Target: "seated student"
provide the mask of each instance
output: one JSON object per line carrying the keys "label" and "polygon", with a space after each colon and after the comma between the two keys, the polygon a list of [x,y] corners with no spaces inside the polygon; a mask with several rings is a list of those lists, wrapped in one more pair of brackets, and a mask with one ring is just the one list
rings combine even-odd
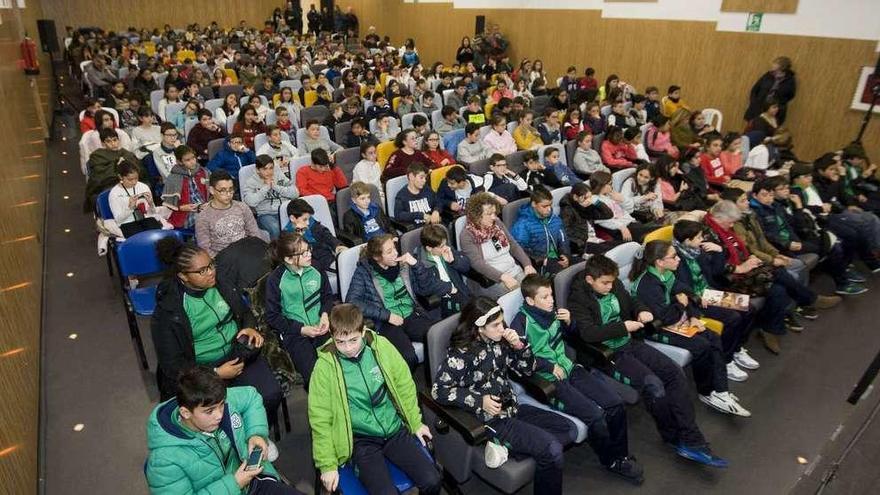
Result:
{"label": "seated student", "polygon": [[399,254],[395,245],[395,238],[390,234],[382,234],[369,240],[362,252],[360,261],[352,277],[351,284],[345,302],[354,303],[373,323],[378,334],[388,339],[401,354],[411,370],[419,364],[411,342],[424,342],[428,330],[434,322],[417,302],[411,281],[411,269],[417,262],[410,253]]}
{"label": "seated student", "polygon": [[335,157],[335,153],[343,149],[340,145],[326,138],[321,135],[321,126],[319,121],[313,119],[306,122],[306,134],[302,143],[297,143],[297,147],[301,153],[312,153],[312,151],[319,149],[323,150],[329,155]]}
{"label": "seated student", "polygon": [[131,136],[130,145],[131,149],[139,159],[143,159],[153,149],[158,146],[162,138],[162,133],[159,125],[154,124],[153,115],[152,111],[146,107],[142,107],[138,113],[138,125],[129,129]]}
{"label": "seated student", "polygon": [[529,344],[537,362],[537,374],[542,378],[554,383],[556,387],[556,407],[584,422],[591,433],[588,442],[599,458],[600,463],[611,472],[637,484],[643,482],[643,469],[634,458],[628,455],[627,427],[625,406],[619,395],[605,381],[598,370],[588,369],[574,362],[567,356],[563,336],[571,331],[572,324],[570,312],[566,309],[555,309],[551,280],[534,273],[524,278],[521,289],[525,303],[511,323],[511,328],[515,330],[521,339]]}
{"label": "seated student", "polygon": [[380,205],[372,201],[370,187],[365,183],[356,181],[351,183],[350,188],[351,193],[350,208],[343,216],[343,231],[356,240],[357,244],[363,243],[374,237],[384,234],[397,234],[389,219]]}
{"label": "seated student", "polygon": [[[278,214],[281,204],[286,200],[295,199],[299,194],[296,186],[283,172],[276,162],[268,155],[258,155],[255,163],[256,173],[252,175],[241,185],[242,189],[241,195],[244,203],[254,210],[259,227],[267,232],[270,239],[276,239],[281,232],[281,227]],[[276,129],[276,133],[280,132]]]}
{"label": "seated student", "polygon": [[687,177],[682,173],[680,163],[669,155],[661,155],[654,163],[654,169],[659,179],[662,201],[669,210],[676,211],[702,211],[708,207],[705,199],[699,195],[699,189],[691,187]]}
{"label": "seated student", "polygon": [[645,91],[646,102],[645,103],[645,109],[647,116],[647,121],[652,122],[656,115],[662,115],[661,108],[661,101],[658,88],[654,86],[648,86]]}
{"label": "seated student", "polygon": [[413,116],[412,123],[412,129],[416,132],[417,136],[417,148],[421,149],[424,143],[424,139],[427,134],[430,130],[428,123],[428,119],[423,115],[417,114]]}
{"label": "seated student", "polygon": [[524,276],[536,272],[529,257],[498,217],[501,208],[496,198],[488,193],[478,193],[471,198],[467,205],[466,211],[467,221],[459,242],[462,251],[469,259],[474,270],[483,276],[495,282],[495,285],[482,291],[490,297],[497,297],[517,287]]}
{"label": "seated student", "polygon": [[843,149],[841,156],[843,169],[841,176],[845,196],[851,198],[851,203],[865,210],[876,214],[880,209],[880,184],[875,175],[878,165],[871,163],[868,159],[863,146],[857,143],[851,143]]}
{"label": "seated student", "polygon": [[290,177],[290,172],[289,168],[291,160],[300,156],[299,150],[289,141],[285,141],[282,137],[282,130],[275,125],[269,125],[266,129],[266,134],[267,140],[256,153],[258,155],[266,155],[273,159],[274,163],[283,173],[285,177]]}
{"label": "seated student", "polygon": [[[153,115],[151,110],[143,105],[143,96],[136,91],[131,91],[126,96],[128,107],[126,109],[119,111],[120,125],[122,127],[128,129],[138,126],[140,124],[139,115],[141,109],[146,108],[151,111],[149,113],[151,120]],[[92,125],[94,125],[94,120],[92,119]],[[85,119],[90,117],[85,117]]]}
{"label": "seated student", "polygon": [[645,95],[636,94],[631,97],[632,106],[626,114],[633,119],[635,123],[634,127],[640,128],[645,125],[648,121],[646,106],[647,99]]}
{"label": "seated student", "polygon": [[244,139],[242,134],[233,132],[228,138],[223,150],[217,153],[208,163],[207,167],[213,174],[221,170],[226,171],[234,181],[238,182],[238,175],[241,168],[256,162],[256,154],[244,144]]}
{"label": "seated student", "polygon": [[328,132],[332,141],[337,142],[337,137],[335,134],[335,126],[339,123],[343,122],[343,118],[344,112],[341,105],[337,103],[331,103],[328,107],[329,113],[322,123],[323,126],[328,129]]}
{"label": "seated student", "polygon": [[258,237],[268,242],[268,236],[265,231],[260,229],[249,207],[241,202],[232,199],[235,192],[235,183],[232,177],[226,172],[221,169],[212,173],[209,180],[211,198],[205,206],[201,208],[196,217],[195,224],[195,236],[198,246],[208,252],[212,257],[216,255],[229,245],[245,237]]}
{"label": "seated student", "polygon": [[434,131],[431,131],[426,134],[422,148],[422,152],[430,159],[431,168],[438,168],[450,165],[455,164],[455,158],[445,150],[440,147],[440,143],[441,139],[440,134]]}
{"label": "seated student", "polygon": [[837,295],[856,295],[868,291],[862,284],[867,280],[853,269],[849,267],[858,252],[853,246],[832,235],[828,230],[820,227],[812,213],[804,208],[801,198],[796,194],[792,194],[785,177],[777,176],[756,181],[753,195],[756,202],[752,206],[768,240],[786,256],[793,257],[811,253],[819,256],[827,266],[827,271],[834,281]]}
{"label": "seated student", "polygon": [[808,281],[808,272],[805,263],[799,259],[782,255],[767,239],[756,216],[751,208],[749,194],[738,188],[727,188],[721,194],[721,198],[735,203],[742,215],[740,220],[734,225],[734,231],[745,243],[748,250],[764,264],[784,268],[794,277],[806,285]]}
{"label": "seated student", "polygon": [[415,112],[415,96],[410,92],[408,91],[403,94],[400,97],[397,110],[398,115],[405,115]]}
{"label": "seated student", "polygon": [[420,236],[421,246],[417,247],[413,254],[417,261],[413,268],[413,286],[416,294],[425,297],[436,296],[441,298],[440,308],[442,319],[458,313],[470,298],[471,294],[464,276],[470,269],[470,261],[464,254],[451,248],[448,244],[448,233],[442,225],[433,224],[423,227]]}
{"label": "seated student", "polygon": [[465,139],[459,143],[456,154],[457,158],[460,163],[468,164],[488,158],[493,152],[480,138],[480,125],[473,123],[469,123],[465,128]]}
{"label": "seated student", "polygon": [[519,176],[514,172],[508,169],[506,159],[501,155],[496,153],[490,157],[489,170],[483,177],[483,190],[494,194],[502,206],[510,202],[519,199],[528,190],[528,186],[524,178]]}
{"label": "seated student", "polygon": [[442,219],[447,223],[453,222],[456,218],[465,214],[466,206],[469,199],[478,189],[483,190],[476,186],[465,169],[460,166],[456,166],[449,169],[446,173],[445,178],[441,183],[437,193],[437,203]]}
{"label": "seated student", "polygon": [[351,121],[351,128],[349,132],[345,137],[346,146],[350,148],[353,147],[360,147],[362,144],[367,143],[375,145],[379,144],[380,139],[369,132],[366,121],[362,118],[356,118]]}
{"label": "seated student", "polygon": [[704,150],[700,157],[700,166],[709,183],[715,186],[726,186],[730,181],[732,177],[725,172],[720,156],[722,149],[723,138],[720,134],[714,133],[706,137]]}
{"label": "seated student", "polygon": [[497,104],[502,98],[507,98],[512,100],[514,97],[513,91],[508,87],[507,81],[501,79],[500,78],[496,84],[495,89],[490,96],[489,99]]}
{"label": "seated student", "polygon": [[213,368],[215,373],[230,386],[250,385],[258,390],[269,417],[274,419],[283,396],[280,386],[260,349],[265,339],[255,328],[257,321],[230,284],[217,280],[214,262],[208,252],[191,244],[183,244],[173,238],[166,238],[159,241],[156,249],[160,260],[171,268],[169,274],[158,286],[155,311],[152,317],[152,336],[161,372],[158,377],[160,394],[165,398],[177,393],[175,378],[189,368],[199,365]]}
{"label": "seated student", "polygon": [[552,212],[552,195],[548,190],[542,187],[535,187],[530,194],[530,202],[521,206],[518,217],[511,230],[512,235],[529,256],[535,266],[539,267],[540,272],[546,274],[554,274],[567,267],[572,263],[571,251],[561,218]]}
{"label": "seated student", "polygon": [[139,170],[139,177],[149,177],[146,170],[132,152],[122,148],[115,129],[105,129],[100,129],[99,134],[103,147],[92,152],[86,165],[88,179],[85,190],[84,212],[89,213],[94,212],[97,198],[102,192],[112,187],[119,181],[117,167],[123,163],[129,163]]}
{"label": "seated student", "polygon": [[[467,95],[467,84],[464,80],[455,81],[455,87],[453,93],[445,97],[445,104],[453,108],[457,111],[462,107],[466,106],[468,102]],[[464,121],[468,122],[467,117]]]}
{"label": "seated student", "polygon": [[393,111],[388,99],[380,92],[376,92],[373,96],[373,104],[367,110],[365,116],[367,120],[377,119],[381,116],[388,116],[396,119],[400,119],[400,117],[397,113]]}
{"label": "seated student", "polygon": [[536,150],[543,145],[540,133],[532,124],[534,117],[534,112],[530,110],[526,110],[522,114],[517,125],[512,134],[518,150]]}
{"label": "seated student", "polygon": [[607,127],[617,127],[625,130],[636,126],[636,120],[626,112],[624,101],[617,100],[611,104],[611,112],[606,119]]}
{"label": "seated student", "polygon": [[254,140],[257,134],[266,133],[266,127],[264,123],[259,121],[257,112],[253,105],[249,103],[242,106],[236,123],[233,128],[233,134],[238,133],[243,136],[245,146],[249,149],[254,150]]}
{"label": "seated student", "polygon": [[318,148],[311,151],[311,164],[299,168],[296,173],[296,184],[301,196],[316,194],[322,195],[333,208],[337,191],[348,186],[348,182],[342,170],[333,163],[324,149]]}
{"label": "seated student", "polygon": [[392,117],[385,115],[381,115],[376,120],[376,130],[374,135],[375,141],[382,142],[392,141],[400,131],[396,123],[392,124]]}
{"label": "seated student", "polygon": [[640,129],[637,127],[630,127],[624,131],[624,141],[631,150],[631,152],[635,154],[636,158],[636,163],[650,162],[650,158],[648,155],[642,142],[641,133]]}
{"label": "seated student", "polygon": [[191,148],[196,154],[198,160],[203,163],[207,163],[208,159],[208,153],[207,148],[210,141],[223,138],[225,135],[223,128],[214,122],[212,116],[211,111],[206,109],[201,109],[198,113],[198,117],[199,123],[192,128],[187,138],[187,146]]}
{"label": "seated student", "polygon": [[[737,397],[728,392],[728,366],[723,355],[720,337],[710,330],[706,331],[705,324],[698,318],[703,314],[692,288],[678,281],[676,275],[680,262],[677,252],[669,241],[655,240],[645,244],[643,256],[636,261],[630,274],[632,284],[631,293],[648,308],[654,317],[655,333],[649,336],[652,340],[686,349],[692,354],[691,366],[700,400],[711,407],[728,414],[748,417],[752,414],[740,404]],[[688,338],[667,329],[678,325],[684,325],[697,328],[698,332]]]}
{"label": "seated student", "polygon": [[97,123],[98,121],[94,118],[97,112],[103,108],[99,99],[88,99],[85,103],[85,111],[82,118],[79,123],[79,127],[82,135],[91,130],[95,130],[98,128]]}
{"label": "seated student", "polygon": [[192,99],[187,102],[182,110],[171,115],[168,122],[173,123],[182,137],[184,135],[185,131],[186,122],[190,120],[196,120],[201,107],[198,101],[194,99]]}
{"label": "seated student", "polygon": [[[532,190],[536,187],[540,186],[552,189],[562,186],[562,183],[552,170],[547,170],[544,164],[539,161],[537,152],[531,151],[525,154],[524,158],[525,166],[523,170],[520,174],[527,184],[528,190]],[[556,148],[548,148],[548,150],[553,150]]]}
{"label": "seated student", "polygon": [[467,100],[467,107],[462,116],[465,121],[469,124],[475,124],[479,126],[486,125],[487,121],[486,116],[483,110],[482,102],[479,96],[473,95]]}
{"label": "seated student", "polygon": [[588,129],[579,133],[576,138],[577,142],[577,147],[575,151],[571,168],[577,173],[587,176],[597,171],[601,171],[610,172],[610,170],[604,165],[598,152],[592,148],[593,136]]}
{"label": "seated student", "polygon": [[605,165],[614,169],[618,169],[634,167],[638,158],[634,149],[627,144],[624,139],[624,129],[616,127],[609,127],[604,140],[601,145],[601,154],[602,160]]}
{"label": "seated student", "polygon": [[584,123],[589,129],[593,135],[601,134],[605,133],[607,126],[605,118],[601,113],[601,110],[599,104],[595,102],[590,102],[586,104],[585,109],[586,116],[584,119]]}
{"label": "seated student", "polygon": [[313,264],[313,249],[302,235],[289,232],[285,232],[270,243],[269,253],[275,268],[268,276],[265,283],[265,321],[273,331],[279,335],[283,347],[289,354],[297,371],[303,378],[303,384],[308,392],[311,374],[317,360],[317,349],[328,340],[329,322],[329,313],[334,301],[332,290],[325,271],[317,269]]}
{"label": "seated student", "polygon": [[421,96],[415,105],[415,111],[423,113],[430,116],[433,111],[440,110],[440,108],[435,101],[435,94],[430,91],[425,91]]}
{"label": "seated student", "polygon": [[632,207],[624,196],[618,192],[612,190],[611,181],[611,174],[604,172],[595,172],[590,178],[591,191],[597,201],[605,205],[612,213],[611,218],[597,219],[596,224],[609,231],[614,238],[627,242],[633,241],[641,242],[645,235],[662,226],[658,223],[641,223],[628,212]]}
{"label": "seated student", "polygon": [[419,134],[413,129],[404,129],[395,138],[394,142],[397,149],[389,158],[382,173],[381,180],[385,182],[394,177],[402,176],[407,173],[409,165],[416,162],[428,165],[431,161],[419,148],[418,142]]}
{"label": "seated student", "polygon": [[621,243],[612,239],[604,239],[597,236],[593,223],[598,220],[611,218],[613,214],[607,206],[600,202],[594,200],[589,183],[584,182],[573,185],[571,191],[560,200],[560,215],[572,252],[577,255],[581,253],[589,255],[603,253]]}
{"label": "seated student", "polygon": [[817,309],[828,309],[838,304],[842,299],[838,296],[817,296],[811,289],[799,282],[786,271],[772,265],[765,265],[749,251],[744,240],[734,230],[735,224],[741,220],[743,213],[734,202],[723,200],[715,204],[704,218],[704,222],[708,227],[707,240],[724,248],[715,263],[722,266],[714,268],[706,275],[712,277],[711,285],[720,289],[765,297],[766,302],[755,325],[762,329],[760,333],[764,345],[771,353],[779,354],[781,348],[777,336],[786,334],[786,330],[798,332],[804,328],[789,311],[792,301],[798,308],[796,313],[809,320],[818,318]]}
{"label": "seated student", "polygon": [[339,482],[338,466],[351,460],[359,479],[368,493],[393,493],[397,490],[388,471],[386,461],[394,464],[409,477],[418,488],[419,493],[434,495],[441,493],[442,476],[423,448],[432,437],[430,430],[422,421],[414,383],[406,363],[388,339],[364,326],[364,316],[354,304],[342,304],[333,308],[330,315],[330,340],[319,349],[313,375],[315,389],[323,392],[308,395],[308,417],[311,430],[313,458],[324,488],[329,493],[337,492]]}
{"label": "seated student", "polygon": [[651,157],[659,157],[665,154],[673,158],[679,158],[680,154],[679,149],[671,143],[670,132],[670,123],[669,119],[661,114],[657,114],[653,118],[646,131],[645,136],[645,146],[647,154]]}
{"label": "seated student", "polygon": [[661,114],[669,118],[671,118],[675,113],[681,109],[690,110],[688,106],[681,100],[681,87],[676,85],[672,85],[668,87],[667,95],[661,99]]}
{"label": "seated student", "polygon": [[624,199],[624,205],[628,213],[642,223],[663,222],[665,214],[659,180],[653,165],[649,163],[641,163],[636,169],[635,173],[623,182],[620,192]]}
{"label": "seated student", "polygon": [[181,103],[179,88],[169,82],[166,82],[164,90],[164,96],[158,103],[157,113],[158,113],[160,121],[166,121],[166,109],[169,104],[174,103]]}
{"label": "seated student", "polygon": [[108,201],[113,218],[125,237],[129,237],[143,231],[163,228],[163,223],[160,218],[155,212],[155,204],[149,186],[139,181],[139,169],[136,164],[123,160],[116,168],[119,182],[110,189]]}
{"label": "seated student", "polygon": [[144,166],[151,171],[155,170],[158,174],[159,178],[163,180],[169,175],[176,162],[174,151],[181,143],[179,138],[180,134],[172,122],[163,122],[160,127],[161,139],[157,146],[153,146],[149,148],[150,152],[144,158]]}
{"label": "seated student", "polygon": [[283,231],[299,234],[308,242],[312,256],[312,265],[321,272],[325,272],[330,269],[332,264],[335,263],[336,255],[347,249],[331,232],[314,217],[314,209],[304,200],[300,198],[291,201],[287,207],[287,215],[290,221]]}
{"label": "seated student", "polygon": [[210,172],[198,163],[195,151],[187,146],[179,146],[175,151],[176,164],[165,181],[162,193],[162,204],[173,211],[168,220],[176,229],[193,229],[195,225],[196,215],[208,200],[208,187]]}
{"label": "seated student", "polygon": [[569,111],[562,129],[562,136],[565,141],[576,139],[578,135],[586,129],[586,128],[581,119],[581,114],[578,107],[572,107]]}
{"label": "seated student", "polygon": [[294,122],[291,118],[291,114],[289,108],[280,104],[275,110],[276,120],[276,125],[279,129],[288,134],[292,141],[294,141],[296,137],[296,132],[297,128]]}
{"label": "seated student", "polygon": [[442,120],[437,124],[436,131],[442,136],[455,130],[465,128],[466,124],[463,118],[458,115],[458,108],[446,104],[441,110]]}
{"label": "seated student", "polygon": [[[303,495],[298,490],[285,484],[269,460],[274,445],[268,440],[269,432],[267,413],[256,390],[249,386],[238,386],[227,388],[225,381],[207,366],[199,366],[185,370],[176,380],[174,397],[159,404],[152,411],[146,425],[149,451],[144,469],[150,492],[155,494],[170,493],[238,493]],[[262,449],[263,453],[258,467],[247,469],[248,459],[255,448]],[[225,459],[223,465],[217,462],[217,455]]]}
{"label": "seated student", "polygon": [[677,364],[660,352],[644,343],[639,332],[656,318],[645,305],[629,295],[618,277],[619,268],[612,260],[602,255],[595,255],[587,259],[585,269],[573,281],[568,303],[577,331],[576,338],[587,344],[601,344],[613,351],[606,372],[615,378],[634,387],[641,394],[646,408],[653,418],[663,441],[672,446],[679,456],[713,467],[727,467],[727,461],[713,454],[705,438],[696,423],[694,409],[690,400],[686,377]]}
{"label": "seated student", "polygon": [[79,142],[80,160],[81,169],[86,175],[86,164],[92,152],[100,148],[102,144],[100,137],[100,129],[112,129],[116,133],[122,148],[129,150],[134,150],[132,141],[127,133],[123,130],[117,128],[113,115],[104,110],[98,110],[95,115],[98,123],[98,128],[84,133]]}
{"label": "seated student", "polygon": [[439,208],[435,194],[427,182],[429,176],[427,167],[419,162],[412,162],[407,169],[407,186],[399,191],[395,199],[394,208],[394,218],[406,224],[418,226],[426,224],[435,224],[441,221]]}
{"label": "seated student", "polygon": [[706,123],[701,111],[690,112],[689,110],[681,109],[670,118],[671,126],[671,139],[673,144],[679,147],[682,151],[688,148],[700,148],[705,135],[715,132],[714,128]]}
{"label": "seated student", "polygon": [[561,157],[558,148],[554,147],[549,147],[544,149],[543,153],[544,159],[544,168],[550,173],[556,176],[561,186],[566,186],[575,184],[582,181],[565,163],[561,161]]}
{"label": "seated student", "polygon": [[[742,154],[742,135],[737,132],[729,132],[724,137],[722,143],[722,150],[719,155],[724,172],[734,180],[745,181],[754,181],[758,177],[755,170],[743,166],[744,162]],[[736,182],[736,187],[746,188],[742,186],[742,182]],[[751,186],[749,182],[749,191]]]}
{"label": "seated student", "polygon": [[352,182],[359,181],[376,187],[380,195],[380,199],[384,204],[385,198],[384,189],[380,179],[381,171],[377,159],[377,155],[376,144],[368,141],[365,141],[359,145],[361,159],[355,166],[352,173]]}
{"label": "seated student", "polygon": [[507,378],[511,372],[530,376],[540,369],[530,346],[525,346],[514,329],[506,328],[501,307],[489,297],[478,297],[469,302],[464,308],[458,325],[452,334],[446,359],[441,362],[431,392],[432,397],[442,404],[459,408],[472,414],[487,426],[490,441],[506,446],[513,456],[533,458],[536,464],[534,479],[535,492],[548,495],[560,495],[563,491],[563,450],[577,436],[573,423],[558,414],[525,404],[519,404]]}
{"label": "seated student", "polygon": [[543,144],[546,145],[562,142],[562,133],[559,118],[560,112],[553,107],[549,107],[544,111],[545,121],[538,125],[538,131],[541,137]]}

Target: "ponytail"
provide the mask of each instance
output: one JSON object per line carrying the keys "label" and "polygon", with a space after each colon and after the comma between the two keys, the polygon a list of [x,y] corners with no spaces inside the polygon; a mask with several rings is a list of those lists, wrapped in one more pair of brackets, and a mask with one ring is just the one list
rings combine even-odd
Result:
{"label": "ponytail", "polygon": [[296,254],[296,247],[302,243],[307,243],[302,235],[290,232],[282,232],[277,239],[271,241],[268,247],[268,253],[274,267],[282,265],[285,259]]}
{"label": "ponytail", "polygon": [[648,268],[652,266],[659,260],[664,258],[672,245],[670,242],[662,240],[653,240],[643,246],[633,263],[629,276],[630,281],[635,281],[646,272]]}
{"label": "ponytail", "polygon": [[176,275],[184,271],[190,267],[193,258],[200,253],[205,251],[193,244],[186,244],[175,238],[171,237],[160,239],[156,246],[156,252],[158,257],[161,262],[169,267],[168,271],[170,275]]}

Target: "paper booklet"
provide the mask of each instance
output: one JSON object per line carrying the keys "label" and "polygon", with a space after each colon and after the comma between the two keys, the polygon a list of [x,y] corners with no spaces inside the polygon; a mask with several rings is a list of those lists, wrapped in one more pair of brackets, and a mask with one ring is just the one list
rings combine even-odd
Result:
{"label": "paper booklet", "polygon": [[705,289],[702,295],[702,301],[708,305],[740,311],[748,311],[749,307],[750,296],[746,294],[735,293],[711,289]]}
{"label": "paper booklet", "polygon": [[684,318],[676,324],[662,327],[665,330],[686,337],[690,338],[701,330],[698,327],[691,325],[687,318]]}

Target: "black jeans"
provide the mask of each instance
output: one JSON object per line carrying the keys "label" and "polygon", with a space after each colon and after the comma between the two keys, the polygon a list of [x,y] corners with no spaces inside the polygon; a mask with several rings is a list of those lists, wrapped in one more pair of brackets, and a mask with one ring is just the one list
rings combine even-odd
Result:
{"label": "black jeans", "polygon": [[406,319],[401,326],[395,326],[389,323],[384,323],[379,334],[388,339],[400,353],[412,371],[418,364],[418,360],[413,347],[412,342],[424,342],[427,333],[434,321],[413,311]]}
{"label": "black jeans", "polygon": [[399,431],[389,438],[358,436],[354,437],[352,461],[358,472],[358,478],[369,494],[388,495],[397,495],[398,493],[385,463],[386,459],[395,465],[409,477],[418,488],[420,493],[432,495],[439,494],[442,484],[442,476],[436,468],[431,458],[427,455],[418,439],[407,431],[404,426]]}
{"label": "black jeans", "polygon": [[564,461],[563,448],[573,442],[577,434],[575,425],[567,419],[555,413],[526,405],[519,405],[516,417],[490,420],[487,424],[491,429],[490,433],[496,440],[508,448],[510,453],[517,458],[533,458],[537,465],[533,485],[535,494],[550,495],[562,494],[563,468]]}
{"label": "black jeans", "polygon": [[686,349],[691,353],[692,359],[691,365],[697,390],[700,395],[709,395],[712,391],[725,392],[729,389],[726,371],[726,361],[723,356],[721,338],[712,331],[708,329],[689,338],[666,330],[660,330],[649,338],[655,341]]}
{"label": "black jeans", "polygon": [[[242,369],[242,373],[227,382],[229,386],[252,386],[257,389],[263,400],[263,404],[270,424],[276,424],[278,409],[283,398],[283,394],[280,385],[263,355],[259,355]],[[214,365],[219,366],[228,361],[230,358],[224,358]]]}
{"label": "black jeans", "polygon": [[597,370],[588,370],[580,366],[575,366],[567,379],[556,382],[556,391],[554,405],[557,409],[578,418],[588,425],[588,441],[604,466],[608,466],[614,461],[628,455],[627,421],[624,403],[618,394],[606,384],[605,380]]}
{"label": "black jeans", "polygon": [[641,341],[632,340],[624,346],[618,348],[612,357],[611,375],[617,380],[634,387],[643,397],[647,410],[653,417],[659,433],[665,442],[676,445],[683,444],[689,446],[704,446],[707,442],[696,424],[694,408],[689,396],[686,376],[677,364],[660,352]]}
{"label": "black jeans", "polygon": [[329,337],[329,333],[320,337],[290,336],[282,339],[282,344],[284,348],[290,356],[296,369],[302,376],[305,390],[308,391],[308,386],[313,369],[317,361],[317,349],[326,342]]}
{"label": "black jeans", "polygon": [[285,484],[280,481],[270,477],[259,477],[262,475],[258,475],[258,477],[251,481],[247,493],[249,495],[305,495],[295,488]]}
{"label": "black jeans", "polygon": [[719,321],[724,325],[723,331],[721,335],[721,345],[725,363],[731,362],[733,358],[733,354],[739,351],[748,340],[752,327],[755,318],[755,314],[753,310],[742,312],[730,309],[713,306],[708,306],[701,310],[705,317]]}

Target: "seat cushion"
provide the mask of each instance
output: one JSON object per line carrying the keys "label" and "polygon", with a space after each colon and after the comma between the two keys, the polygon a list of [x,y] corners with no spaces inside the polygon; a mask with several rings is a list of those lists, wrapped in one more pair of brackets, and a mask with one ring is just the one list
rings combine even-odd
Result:
{"label": "seat cushion", "polygon": [[150,286],[148,287],[139,287],[128,291],[129,298],[131,301],[134,312],[138,315],[143,316],[152,316],[155,307],[157,286]]}
{"label": "seat cushion", "polygon": [[[339,469],[339,490],[346,495],[368,495],[369,493],[359,480],[356,474],[352,463],[347,463]],[[398,491],[402,493],[414,487],[412,481],[396,466],[386,460],[386,466],[387,466],[393,482]]]}
{"label": "seat cushion", "polygon": [[516,395],[517,399],[520,404],[528,405],[563,416],[574,424],[577,430],[576,443],[581,443],[586,440],[588,433],[588,429],[587,425],[577,418],[557,410],[527,394],[523,387],[518,383],[510,381],[511,387],[513,391]]}
{"label": "seat cushion", "polygon": [[645,343],[652,347],[653,347],[671,359],[682,368],[686,367],[690,363],[692,358],[691,354],[688,350],[678,347],[648,340],[645,340]]}
{"label": "seat cushion", "polygon": [[510,494],[514,493],[533,480],[536,465],[532,458],[517,460],[511,457],[501,466],[495,469],[490,469],[485,463],[484,445],[471,447],[470,452],[472,458],[471,462],[474,471],[478,476],[503,493]]}

